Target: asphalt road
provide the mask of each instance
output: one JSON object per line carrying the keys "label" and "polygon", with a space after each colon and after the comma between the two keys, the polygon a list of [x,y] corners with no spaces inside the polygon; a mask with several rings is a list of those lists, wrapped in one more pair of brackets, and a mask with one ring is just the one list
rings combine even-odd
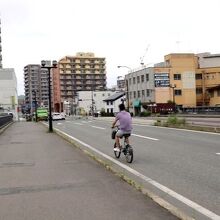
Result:
{"label": "asphalt road", "polygon": [[[133,124],[133,134],[131,140],[135,155],[134,161],[131,165],[132,168],[145,176],[170,189],[192,202],[189,206],[195,203],[199,205],[203,208],[205,213],[211,212],[216,216],[220,216],[220,135],[216,134],[189,131],[156,127],[145,125]],[[87,119],[81,119],[75,120],[71,119],[64,121],[54,122],[54,126],[74,137],[110,156],[114,157],[112,148],[113,142],[111,139],[111,122]],[[126,164],[123,156],[119,161]]]}

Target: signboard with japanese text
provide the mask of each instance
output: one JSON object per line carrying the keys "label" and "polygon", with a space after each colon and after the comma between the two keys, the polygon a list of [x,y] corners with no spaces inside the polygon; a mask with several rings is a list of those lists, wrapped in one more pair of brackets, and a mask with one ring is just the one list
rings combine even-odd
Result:
{"label": "signboard with japanese text", "polygon": [[169,74],[167,73],[155,73],[154,76],[155,83],[155,87],[169,87],[170,85]]}

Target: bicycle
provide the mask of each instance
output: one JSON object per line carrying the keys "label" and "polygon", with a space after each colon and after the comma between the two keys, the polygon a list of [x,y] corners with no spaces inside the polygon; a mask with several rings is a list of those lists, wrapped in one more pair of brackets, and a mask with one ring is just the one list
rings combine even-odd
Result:
{"label": "bicycle", "polygon": [[[125,134],[121,137],[120,137],[121,139],[124,138],[124,142],[122,147],[121,145],[119,151],[115,151],[114,149],[114,153],[116,158],[120,158],[121,153],[124,153],[126,160],[128,163],[132,163],[133,159],[133,149],[131,145],[126,142],[126,138],[127,138],[132,134]],[[116,139],[114,138],[116,134],[119,129],[119,128],[117,125],[115,130],[113,130],[112,135],[112,139]],[[116,143],[114,143],[114,148],[116,147]]]}

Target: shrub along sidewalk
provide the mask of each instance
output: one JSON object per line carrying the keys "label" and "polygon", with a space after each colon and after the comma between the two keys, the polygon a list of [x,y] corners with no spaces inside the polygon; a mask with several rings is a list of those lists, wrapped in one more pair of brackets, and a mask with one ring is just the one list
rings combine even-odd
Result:
{"label": "shrub along sidewalk", "polygon": [[185,119],[176,117],[177,116],[169,116],[167,120],[163,120],[157,119],[157,121],[153,124],[156,126],[168,127],[172,128],[176,128],[192,130],[203,131],[207,132],[211,132],[220,133],[220,128],[218,127],[205,126],[201,126],[195,125],[187,124]]}

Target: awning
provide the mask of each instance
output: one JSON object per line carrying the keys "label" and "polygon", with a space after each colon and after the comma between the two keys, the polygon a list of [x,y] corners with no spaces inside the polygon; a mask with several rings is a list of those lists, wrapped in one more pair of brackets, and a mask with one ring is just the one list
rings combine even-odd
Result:
{"label": "awning", "polygon": [[139,100],[134,100],[133,102],[133,106],[136,107],[140,107],[141,105],[141,101]]}

